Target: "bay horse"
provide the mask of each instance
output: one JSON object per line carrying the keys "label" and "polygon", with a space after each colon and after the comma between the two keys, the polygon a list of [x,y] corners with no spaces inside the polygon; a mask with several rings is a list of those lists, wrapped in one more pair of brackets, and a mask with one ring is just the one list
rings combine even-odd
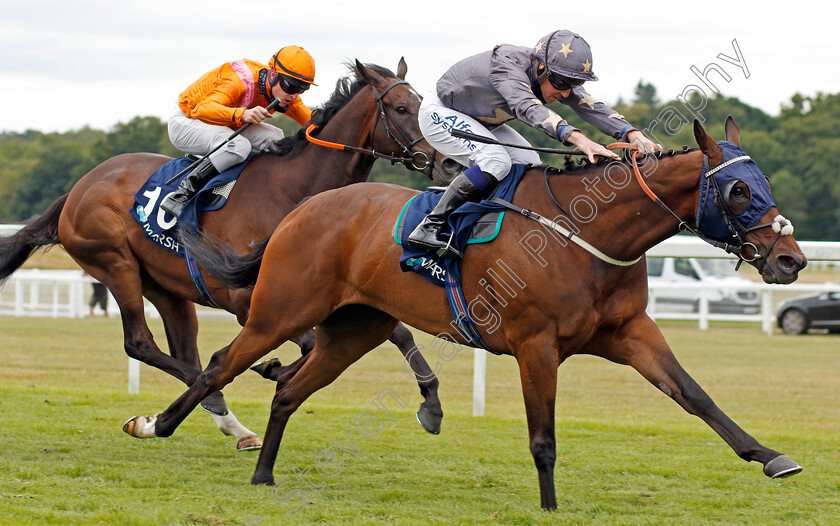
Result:
{"label": "bay horse", "polygon": [[[746,155],[724,161],[724,148],[740,148],[740,132],[731,117],[725,125],[727,141],[716,143],[696,120],[693,129],[699,148],[662,156],[646,177],[630,173],[627,160],[551,177],[546,167],[529,167],[515,193],[512,204],[544,218],[556,214],[556,204],[574,212],[577,197],[601,195],[607,203],[587,222],[580,221],[584,207],[570,217],[562,214],[553,222],[577,217],[577,235],[553,236],[524,214],[508,216],[495,242],[471,246],[462,261],[463,291],[481,335],[491,352],[513,355],[519,366],[532,454],[537,469],[542,508],[556,508],[553,470],[556,456],[554,424],[558,366],[572,354],[590,354],[630,366],[689,413],[701,418],[744,460],[761,462],[765,474],[774,478],[792,475],[803,469],[785,455],[764,446],[734,423],[681,367],[656,324],[645,312],[649,295],[644,252],[695,221],[704,176],[718,171],[735,182],[708,190],[719,205],[714,219],[738,223],[738,215],[756,210],[760,195],[770,196],[767,179]],[[273,466],[288,419],[310,395],[332,382],[349,366],[387,337],[399,320],[435,336],[439,345],[467,344],[466,338],[451,329],[452,316],[444,291],[417,274],[399,270],[401,247],[394,242],[393,228],[403,206],[417,192],[389,185],[371,184],[352,186],[319,194],[287,216],[270,238],[246,257],[205,240],[189,241],[198,259],[221,280],[237,286],[253,285],[251,314],[240,334],[214,357],[187,391],[158,416],[134,417],[123,426],[126,432],[139,438],[168,437],[206,395],[225,386],[253,362],[305,328],[316,325],[317,342],[313,352],[289,366],[279,381],[252,484],[273,484]],[[807,261],[793,237],[791,228],[770,199],[753,226],[738,230],[737,245],[727,245],[757,269],[766,283],[792,283]],[[710,234],[704,218],[698,229],[701,236]]]}
{"label": "bay horse", "polygon": [[[194,303],[208,305],[195,287],[183,259],[147,241],[142,227],[128,214],[134,205],[133,196],[152,172],[171,158],[149,153],[119,155],[102,163],[82,178],[69,193],[58,199],[44,214],[11,237],[0,238],[0,280],[5,279],[24,262],[36,248],[61,243],[76,262],[111,291],[121,310],[126,354],[163,371],[190,385],[201,370],[196,340],[198,327]],[[302,130],[280,142],[285,155],[258,154],[240,175],[223,209],[202,213],[199,227],[243,253],[251,250],[250,243],[268,236],[284,216],[310,196],[326,190],[367,180],[376,157],[385,157],[419,171],[441,184],[457,175],[455,161],[439,157],[423,138],[416,119],[421,98],[405,80],[408,65],[400,58],[397,74],[376,65],[365,66],[356,60],[352,75],[339,80],[331,98],[312,115],[319,132],[315,139],[333,148],[310,145]],[[419,353],[411,352],[411,360],[424,400],[417,417],[429,432],[439,432],[442,413],[437,393],[438,381]],[[222,431],[237,437],[238,450],[259,448],[260,439],[237,421],[218,392],[201,403]],[[218,306],[235,314],[242,325],[249,313],[250,290],[230,290],[218,282],[207,280],[210,296]],[[160,351],[145,320],[143,296],[149,299],[161,315],[171,356]],[[400,325],[391,338],[404,354],[416,349],[410,332]],[[305,351],[305,336],[297,340]]]}

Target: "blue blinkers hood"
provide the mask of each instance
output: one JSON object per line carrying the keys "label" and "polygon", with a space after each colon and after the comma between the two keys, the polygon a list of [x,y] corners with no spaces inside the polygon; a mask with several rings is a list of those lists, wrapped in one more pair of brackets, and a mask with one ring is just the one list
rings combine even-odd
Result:
{"label": "blue blinkers hood", "polygon": [[[696,226],[703,235],[716,241],[727,242],[743,234],[757,223],[771,207],[775,206],[766,178],[753,160],[748,158],[742,149],[733,143],[721,140],[718,144],[723,154],[722,164],[740,157],[747,157],[743,160],[737,160],[719,170],[711,169],[718,188],[723,192],[738,180],[743,181],[750,189],[751,199],[748,209],[740,214],[736,215],[730,211],[722,210],[716,203],[715,192],[707,175],[707,168],[704,162],[700,183],[696,217]],[[724,214],[728,214],[734,227],[738,230],[737,234],[733,233],[727,225]],[[727,199],[722,194],[720,199]]]}

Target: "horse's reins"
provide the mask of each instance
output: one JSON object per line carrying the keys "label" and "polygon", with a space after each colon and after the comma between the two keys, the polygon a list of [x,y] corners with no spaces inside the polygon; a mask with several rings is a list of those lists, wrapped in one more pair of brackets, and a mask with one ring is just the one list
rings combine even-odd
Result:
{"label": "horse's reins", "polygon": [[[432,164],[425,153],[418,151],[414,152],[410,149],[424,139],[422,135],[416,139],[410,139],[404,131],[393,119],[382,99],[395,86],[408,83],[403,80],[397,80],[390,84],[380,93],[371,85],[378,108],[378,116],[374,123],[370,136],[371,143],[380,118],[389,138],[402,148],[404,157],[397,157],[394,153],[384,154],[372,148],[368,149],[326,141],[314,137],[310,134],[318,125],[312,124],[305,130],[305,137],[309,142],[324,147],[370,155],[378,159],[387,159],[393,164],[398,163],[409,164],[414,169],[422,172]],[[403,140],[396,136],[389,125],[390,120],[393,127]]]}
{"label": "horse's reins", "polygon": [[[609,264],[617,266],[632,266],[639,262],[642,256],[632,260],[619,260],[608,256],[586,241],[582,239],[573,232],[553,221],[546,218],[531,210],[522,208],[502,199],[494,197],[491,201],[517,212],[559,233],[597,258]],[[546,168],[544,176],[547,192],[558,209],[568,216],[571,216],[558,202],[550,188]],[[627,143],[615,143],[606,147],[611,150],[632,146]],[[573,154],[584,154],[577,150],[562,153]],[[634,168],[637,174],[638,170],[634,163]],[[463,137],[475,139],[470,133],[470,137]],[[558,153],[557,150],[550,153]],[[453,135],[458,136],[452,131]]]}
{"label": "horse's reins", "polygon": [[[772,222],[757,225],[746,229],[737,219],[732,211],[722,197],[722,193],[713,174],[737,162],[749,160],[749,156],[745,155],[731,159],[709,170],[709,159],[704,154],[705,177],[710,179],[715,201],[729,230],[738,241],[738,245],[720,242],[709,238],[693,228],[668,207],[647,184],[639,169],[635,153],[629,156],[634,175],[645,194],[658,206],[665,210],[678,221],[678,229],[690,232],[706,242],[738,257],[737,270],[744,261],[748,262],[763,259],[757,271],[761,273],[772,249],[781,236],[792,234],[793,228],[789,221],[779,214]],[[641,257],[631,261],[624,261],[611,258],[554,221],[549,220],[530,210],[519,207],[501,199],[493,198],[493,201],[530,218],[558,232],[571,241],[583,248],[602,261],[619,266],[629,266],[638,262]],[[736,223],[744,233],[770,226],[777,235],[768,247],[765,255],[760,254],[756,246],[752,243],[744,241],[740,232],[735,227]],[[639,152],[638,145],[624,142],[617,142],[606,146],[607,150],[624,149]],[[548,183],[548,174],[546,169],[544,176],[547,190],[554,204],[565,214],[569,215],[556,199]],[[470,134],[464,138],[478,139],[482,142],[491,142],[491,139]],[[750,258],[744,257],[745,247],[751,247],[755,254]]]}

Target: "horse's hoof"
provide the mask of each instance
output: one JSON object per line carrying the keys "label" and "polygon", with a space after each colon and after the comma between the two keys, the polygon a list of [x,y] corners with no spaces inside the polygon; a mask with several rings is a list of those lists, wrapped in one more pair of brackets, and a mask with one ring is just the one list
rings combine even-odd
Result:
{"label": "horse's hoof", "polygon": [[254,435],[250,435],[239,438],[236,443],[236,447],[238,451],[245,451],[256,450],[260,449],[262,445],[262,441],[258,436]]}
{"label": "horse's hoof", "polygon": [[261,375],[263,377],[270,380],[277,380],[272,376],[273,369],[282,365],[279,357],[275,356],[257,363],[251,366],[250,369]]}
{"label": "horse's hoof", "polygon": [[229,412],[222,394],[221,391],[217,391],[212,393],[203,399],[200,403],[200,407],[210,414],[218,416],[226,416]]}
{"label": "horse's hoof", "polygon": [[763,470],[764,474],[773,479],[780,478],[785,478],[797,474],[804,469],[802,467],[785,455],[779,455],[770,461],[765,465]]}
{"label": "horse's hoof", "polygon": [[416,417],[418,421],[425,431],[434,435],[438,435],[441,430],[442,415],[438,415],[434,414],[425,407],[421,406],[419,411],[417,412]]}
{"label": "horse's hoof", "polygon": [[273,474],[270,473],[266,475],[259,475],[255,473],[250,482],[254,485],[259,485],[274,486],[275,484]]}
{"label": "horse's hoof", "polygon": [[155,432],[155,424],[158,414],[153,417],[147,416],[136,416],[126,421],[123,427],[123,431],[128,434],[137,438],[152,438],[156,437]]}

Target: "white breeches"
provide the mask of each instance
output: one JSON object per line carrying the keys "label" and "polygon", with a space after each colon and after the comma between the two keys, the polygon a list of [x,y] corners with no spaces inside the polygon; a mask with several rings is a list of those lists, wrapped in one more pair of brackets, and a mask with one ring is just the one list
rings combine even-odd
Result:
{"label": "white breeches", "polygon": [[435,94],[427,94],[422,101],[418,117],[421,130],[428,143],[444,156],[451,158],[466,167],[478,165],[481,170],[490,174],[498,180],[502,179],[509,173],[512,163],[531,164],[540,164],[539,154],[535,151],[489,144],[454,137],[449,133],[449,129],[456,129],[487,137],[494,137],[501,142],[531,146],[521,135],[512,128],[504,124],[490,129],[483,123],[465,114],[444,106]]}
{"label": "white breeches", "polygon": [[[225,142],[235,130],[225,126],[207,124],[197,119],[187,117],[180,108],[176,108],[168,121],[168,129],[169,137],[173,145],[184,153],[198,155],[205,155],[221,144]],[[210,156],[211,161],[215,168],[221,172],[244,161],[252,149],[264,152],[269,144],[284,137],[283,131],[275,126],[263,123],[253,124]]]}

